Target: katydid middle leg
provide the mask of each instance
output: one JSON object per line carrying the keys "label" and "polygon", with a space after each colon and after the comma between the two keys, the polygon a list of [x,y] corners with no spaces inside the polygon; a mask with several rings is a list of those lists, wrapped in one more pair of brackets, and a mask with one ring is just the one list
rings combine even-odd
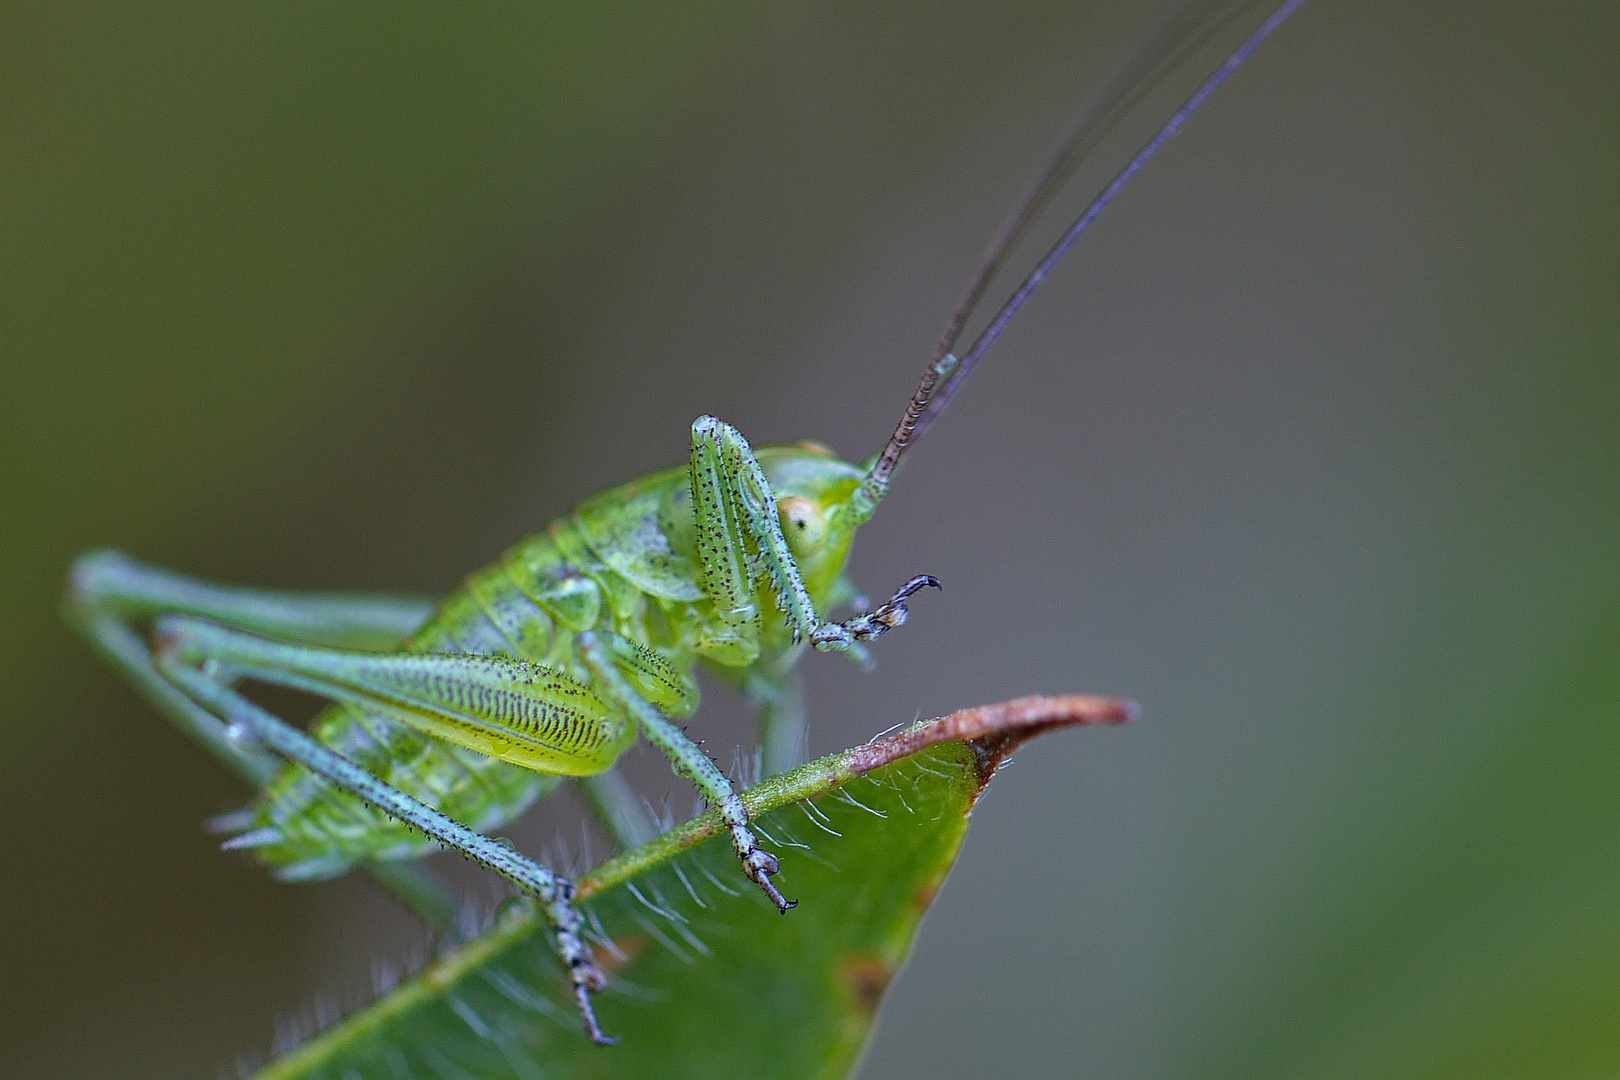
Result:
{"label": "katydid middle leg", "polygon": [[735,853],[742,862],[745,874],[755,882],[782,913],[797,905],[784,898],[770,878],[780,870],[777,858],[757,846],[753,832],[748,828],[749,816],[740,796],[712,759],[677,727],[633,689],[615,665],[596,630],[579,635],[578,644],[586,666],[614,703],[630,712],[643,736],[667,756],[675,773],[693,782],[704,799],[719,810],[729,829]]}
{"label": "katydid middle leg", "polygon": [[802,763],[807,757],[807,718],[803,678],[796,665],[800,649],[795,649],[766,671],[750,674],[743,687],[746,698],[754,705],[760,747],[762,776],[771,776],[788,770]]}
{"label": "katydid middle leg", "polygon": [[587,805],[620,851],[627,851],[657,836],[657,828],[641,803],[639,795],[615,766],[595,775],[577,778],[576,782]]}

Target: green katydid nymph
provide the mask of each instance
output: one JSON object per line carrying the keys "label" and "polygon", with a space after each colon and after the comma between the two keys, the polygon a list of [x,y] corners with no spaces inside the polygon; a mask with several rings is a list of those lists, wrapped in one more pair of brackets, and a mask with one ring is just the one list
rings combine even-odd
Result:
{"label": "green katydid nymph", "polygon": [[[865,665],[868,642],[907,620],[909,597],[940,582],[921,573],[869,611],[844,573],[856,532],[877,510],[903,457],[933,423],[1024,301],[1100,211],[1232,71],[1299,5],[1288,0],[1209,78],[1073,223],[968,348],[956,353],[958,339],[990,280],[1079,160],[1146,92],[1237,12],[1229,7],[1194,6],[1170,18],[1080,117],[992,241],[885,447],[862,464],[847,463],[813,442],[753,449],[738,430],[709,415],[693,422],[687,461],[597,495],[503,553],[435,607],[412,599],[352,594],[290,594],[213,585],[150,567],[112,550],[87,553],[71,569],[67,617],[157,707],[259,788],[254,804],[224,822],[227,848],[249,850],[283,879],[315,881],[363,867],[408,897],[414,888],[408,862],[448,846],[503,874],[539,902],[551,924],[589,1036],[604,1043],[590,1000],[605,980],[584,940],[569,881],[484,834],[506,825],[566,777],[575,778],[607,830],[622,847],[650,838],[651,824],[613,763],[639,737],[655,745],[724,819],[742,872],[784,913],[794,906],[772,882],[779,863],[759,843],[733,784],[675,722],[697,710],[699,667],[743,689],[759,706],[765,769],[774,773],[797,763],[805,724],[794,666],[808,649],[840,652]],[[306,735],[236,691],[242,678],[285,685],[331,700]],[[851,605],[857,613],[838,622],[827,613]]]}

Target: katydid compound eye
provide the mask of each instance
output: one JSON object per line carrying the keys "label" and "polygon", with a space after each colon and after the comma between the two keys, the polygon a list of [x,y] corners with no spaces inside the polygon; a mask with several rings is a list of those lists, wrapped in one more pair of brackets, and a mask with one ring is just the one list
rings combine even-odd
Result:
{"label": "katydid compound eye", "polygon": [[778,500],[778,509],[782,528],[790,548],[797,556],[819,549],[825,535],[826,523],[820,507],[812,500],[798,496],[789,496]]}

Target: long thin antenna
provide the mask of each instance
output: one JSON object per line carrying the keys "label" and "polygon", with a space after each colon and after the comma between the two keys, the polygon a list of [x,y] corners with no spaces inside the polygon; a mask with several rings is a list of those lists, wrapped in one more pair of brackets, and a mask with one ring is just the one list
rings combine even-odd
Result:
{"label": "long thin antenna", "polygon": [[935,363],[952,352],[964,326],[995,274],[1051,199],[1090,152],[1136,104],[1213,35],[1235,18],[1252,0],[1197,0],[1175,7],[1128,59],[1115,69],[1101,91],[1078,112],[1045,166],[1033,177],[986,246],[978,266],[942,330],[932,358]]}
{"label": "long thin antenna", "polygon": [[1175,65],[1231,17],[1231,13],[1201,12],[1169,19],[1115,78],[1096,104],[1082,113],[1058,152],[1037,177],[998,232],[958,308],[947,323],[935,353],[894,432],[862,485],[859,509],[868,517],[887,489],[892,472],[905,452],[926,432],[1019,309],[1078,238],[1134,176],[1250,54],[1297,9],[1304,0],[1287,0],[1212,73],[1081,214],[1001,308],[959,362],[950,352],[963,324],[993,274],[1041,207],[1095,142]]}

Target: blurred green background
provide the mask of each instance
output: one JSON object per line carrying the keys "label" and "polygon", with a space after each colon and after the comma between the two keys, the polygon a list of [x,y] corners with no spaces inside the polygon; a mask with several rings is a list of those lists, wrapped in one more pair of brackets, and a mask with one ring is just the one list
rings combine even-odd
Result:
{"label": "blurred green background", "polygon": [[[1620,661],[1620,10],[1613,5],[1347,5],[1309,4],[1171,145],[1053,277],[920,451],[858,547],[853,572],[874,593],[924,569],[946,580],[865,677],[835,659],[809,658],[816,754],[911,718],[1032,691],[1087,690],[1135,696],[1146,714],[1132,729],[1056,735],[1026,750],[983,802],[963,857],[885,1008],[867,1076],[1585,1076],[1620,1072]],[[363,882],[278,886],[198,828],[247,794],[99,666],[53,611],[70,557],[102,543],[190,572],[248,584],[440,591],[578,498],[684,456],[690,420],[712,411],[760,442],[814,437],[858,458],[885,436],[983,240],[1088,91],[1152,18],[1139,6],[659,6],[6,6],[0,9],[0,822],[0,1074],[19,1077],[210,1076],[269,1044],[276,1017],[363,999],[371,963],[424,948],[406,917]],[[1186,75],[1115,135],[1083,178],[1092,189],[1191,85]],[[533,852],[578,833],[577,807],[560,798],[513,833]],[[685,809],[689,794],[643,752],[629,763],[646,790]],[[737,704],[710,693],[710,745],[747,741]]]}

